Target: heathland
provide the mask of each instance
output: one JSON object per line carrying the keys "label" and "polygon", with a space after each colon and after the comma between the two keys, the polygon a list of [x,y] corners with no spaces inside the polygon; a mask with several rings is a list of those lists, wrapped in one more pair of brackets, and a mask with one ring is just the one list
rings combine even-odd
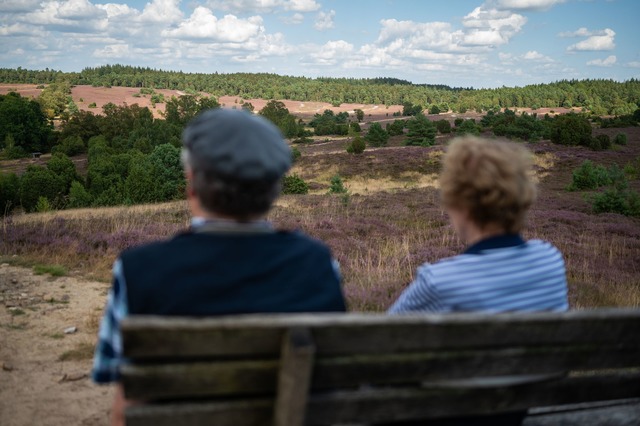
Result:
{"label": "heathland", "polygon": [[568,81],[545,85],[485,90],[412,85],[398,80],[305,79],[270,75],[191,75],[109,65],[76,73],[0,69],[0,306],[0,424],[40,424],[45,417],[50,425],[106,425],[110,391],[91,384],[87,377],[98,323],[109,286],[111,264],[121,249],[170,236],[189,225],[188,211],[182,197],[184,183],[179,161],[180,132],[188,120],[203,109],[213,107],[244,108],[263,115],[279,125],[291,145],[296,164],[285,180],[285,191],[268,217],[280,228],[299,229],[328,243],[340,264],[350,310],[383,311],[411,280],[418,265],[459,253],[463,248],[439,203],[437,178],[442,154],[452,137],[467,133],[509,138],[528,147],[534,156],[539,195],[528,219],[525,237],[549,240],[563,252],[567,266],[571,308],[640,305],[640,82]]}

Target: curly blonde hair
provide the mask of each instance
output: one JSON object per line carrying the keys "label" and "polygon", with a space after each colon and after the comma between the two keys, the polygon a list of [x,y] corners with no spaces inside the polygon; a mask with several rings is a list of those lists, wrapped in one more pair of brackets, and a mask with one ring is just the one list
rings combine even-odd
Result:
{"label": "curly blonde hair", "polygon": [[531,178],[532,162],[530,152],[523,147],[514,143],[468,136],[456,139],[450,144],[444,159],[443,169],[440,177],[441,195],[444,206],[468,212],[470,219],[483,230],[489,225],[502,227],[507,233],[517,233],[522,230],[528,210],[536,199],[536,187]]}

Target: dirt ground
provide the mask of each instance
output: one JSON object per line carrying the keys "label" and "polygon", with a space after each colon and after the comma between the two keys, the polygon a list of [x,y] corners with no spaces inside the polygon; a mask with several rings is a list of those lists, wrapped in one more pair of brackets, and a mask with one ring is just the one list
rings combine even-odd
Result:
{"label": "dirt ground", "polygon": [[47,274],[37,275],[30,269],[11,266],[5,263],[0,265],[0,425],[5,426],[41,425],[45,426],[90,425],[107,425],[112,394],[112,386],[99,386],[93,383],[89,377],[92,361],[91,357],[97,334],[97,328],[105,302],[109,285],[105,283],[91,282],[68,276],[55,278]]}

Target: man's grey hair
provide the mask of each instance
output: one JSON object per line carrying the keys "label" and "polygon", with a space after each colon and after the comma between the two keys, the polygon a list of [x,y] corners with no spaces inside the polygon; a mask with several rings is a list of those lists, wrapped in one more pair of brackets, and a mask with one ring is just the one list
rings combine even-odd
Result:
{"label": "man's grey hair", "polygon": [[225,176],[210,170],[203,170],[195,167],[188,149],[183,148],[181,152],[181,161],[185,171],[190,171],[192,176],[191,185],[203,208],[212,213],[217,213],[233,217],[242,222],[267,213],[278,196],[281,189],[281,179],[271,180],[248,180],[230,176]]}

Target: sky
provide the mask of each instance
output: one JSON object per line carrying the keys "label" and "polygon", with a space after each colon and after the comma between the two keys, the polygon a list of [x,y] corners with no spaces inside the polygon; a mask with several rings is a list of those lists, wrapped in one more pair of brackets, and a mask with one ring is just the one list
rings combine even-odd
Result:
{"label": "sky", "polygon": [[421,84],[444,84],[455,87],[487,88],[545,83],[566,79],[606,78],[621,81],[640,77],[640,0],[235,0],[43,0],[0,0],[0,68],[52,69],[70,72],[107,64],[124,64],[164,70],[207,73],[261,72],[310,77],[398,78]]}

